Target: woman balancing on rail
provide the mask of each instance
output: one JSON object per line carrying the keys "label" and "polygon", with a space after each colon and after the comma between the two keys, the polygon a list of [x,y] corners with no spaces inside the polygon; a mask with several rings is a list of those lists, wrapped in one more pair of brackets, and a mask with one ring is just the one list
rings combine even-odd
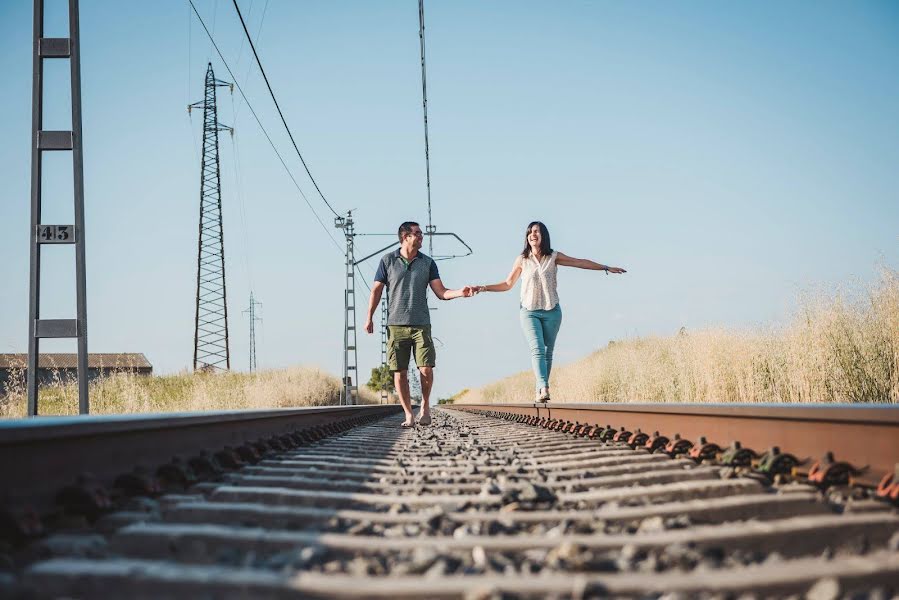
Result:
{"label": "woman balancing on rail", "polygon": [[558,265],[591,270],[601,270],[607,273],[621,274],[627,272],[621,268],[608,266],[586,259],[573,258],[552,249],[548,230],[542,222],[536,221],[529,224],[526,231],[524,250],[516,257],[512,270],[504,282],[489,285],[473,286],[477,292],[503,292],[511,290],[521,276],[522,282],[520,297],[520,322],[531,351],[533,369],[536,379],[536,402],[546,402],[550,400],[549,380],[555,343],[562,319],[562,313],[557,293],[557,269]]}

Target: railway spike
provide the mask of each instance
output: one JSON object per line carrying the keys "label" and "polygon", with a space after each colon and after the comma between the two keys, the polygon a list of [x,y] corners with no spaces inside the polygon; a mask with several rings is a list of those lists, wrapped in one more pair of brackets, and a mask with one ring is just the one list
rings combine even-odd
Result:
{"label": "railway spike", "polygon": [[899,504],[899,463],[895,463],[894,472],[885,474],[879,483],[876,492],[878,498]]}
{"label": "railway spike", "polygon": [[807,475],[808,481],[824,488],[836,485],[843,485],[849,483],[850,476],[861,474],[867,468],[857,469],[848,462],[836,461],[832,452],[828,452],[822,459],[813,464]]}
{"label": "railway spike", "polygon": [[65,487],[57,494],[56,501],[68,514],[83,515],[92,521],[102,514],[112,509],[113,505],[110,494],[106,488],[89,473],[84,473],[78,477],[76,483]]}

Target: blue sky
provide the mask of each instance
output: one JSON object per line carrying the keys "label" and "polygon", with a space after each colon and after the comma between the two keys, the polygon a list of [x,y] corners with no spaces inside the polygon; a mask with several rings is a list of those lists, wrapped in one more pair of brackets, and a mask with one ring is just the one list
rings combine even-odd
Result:
{"label": "blue sky", "polygon": [[[879,264],[899,265],[899,5],[893,2],[494,2],[429,0],[426,4],[433,216],[439,230],[457,232],[476,250],[473,256],[440,264],[444,281],[450,287],[503,280],[533,219],[546,221],[557,250],[629,269],[621,278],[568,269],[559,276],[564,319],[555,356],[568,363],[617,338],[671,334],[679,328],[763,326],[788,320],[799,293],[811,287],[829,289],[874,281]],[[140,3],[83,0],[81,8],[89,337],[92,352],[144,352],[160,374],[188,368],[192,360],[201,115],[188,116],[186,104],[201,99],[207,59],[222,79],[229,78],[186,2]],[[391,232],[404,219],[426,220],[417,7],[415,0],[285,2],[257,0],[240,1],[260,54],[293,133],[323,192],[339,211],[354,208],[359,232]],[[341,366],[343,259],[289,180],[240,98],[219,90],[220,120],[236,127],[236,136],[222,138],[222,175],[232,359],[238,369],[247,369],[249,290],[264,304],[257,342],[260,366],[317,365],[336,374]],[[31,2],[0,3],[0,166],[4,187],[0,211],[0,352],[26,352],[31,101]],[[437,398],[529,368],[527,349],[517,323],[517,291],[431,305],[438,346]],[[232,4],[225,0],[197,0],[197,6],[312,205],[330,229],[332,218],[302,171],[251,58]],[[74,256],[70,247],[45,250],[42,313],[45,318],[74,317]],[[45,222],[72,222],[70,159],[63,152],[45,158]],[[49,63],[45,128],[69,128],[67,63]],[[47,36],[65,36],[64,1],[48,0]],[[379,336],[359,339],[362,374],[379,362]],[[74,351],[74,341],[44,341],[45,351]],[[358,238],[359,253],[376,250],[383,238]]]}

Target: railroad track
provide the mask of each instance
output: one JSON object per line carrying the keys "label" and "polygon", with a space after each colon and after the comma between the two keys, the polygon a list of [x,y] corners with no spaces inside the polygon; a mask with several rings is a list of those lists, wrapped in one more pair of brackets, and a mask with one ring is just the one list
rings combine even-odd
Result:
{"label": "railroad track", "polygon": [[[887,598],[899,593],[899,523],[890,472],[872,485],[873,469],[839,460],[863,434],[876,449],[875,471],[899,457],[899,421],[895,410],[809,417],[822,432],[843,423],[852,434],[817,441],[836,455],[826,462],[797,458],[781,430],[782,451],[760,456],[749,446],[728,447],[707,428],[710,441],[639,430],[628,422],[683,426],[647,409],[551,408],[514,404],[435,411],[433,426],[403,430],[395,407],[320,409],[313,427],[296,411],[289,431],[255,441],[244,423],[240,445],[221,451],[225,428],[207,440],[207,452],[182,461],[204,473],[194,481],[169,463],[152,476],[115,477],[109,503],[71,502],[42,535],[26,530],[20,509],[7,511],[10,570],[0,577],[0,592],[24,597],[241,598],[372,597],[389,598],[620,597],[736,597],[742,594],[836,598],[856,594]],[[804,451],[801,419],[794,412],[791,431],[799,452]],[[725,412],[719,432],[754,418]],[[755,441],[757,423],[742,430]],[[27,482],[21,481],[20,500],[29,497]],[[697,408],[688,422],[704,420]],[[167,478],[167,492],[153,480]],[[269,418],[268,429],[285,427]]]}

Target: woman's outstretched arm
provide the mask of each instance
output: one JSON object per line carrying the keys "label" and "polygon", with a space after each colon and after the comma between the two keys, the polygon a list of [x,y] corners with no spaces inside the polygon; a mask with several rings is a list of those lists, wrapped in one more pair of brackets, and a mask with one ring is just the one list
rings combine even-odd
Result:
{"label": "woman's outstretched arm", "polygon": [[558,251],[556,263],[561,266],[566,266],[590,270],[602,270],[611,273],[621,274],[627,272],[624,269],[601,264],[588,259],[581,259],[570,257]]}
{"label": "woman's outstretched arm", "polygon": [[509,291],[515,285],[521,274],[521,257],[517,257],[515,262],[511,271],[505,280],[501,282],[493,284],[474,286],[477,292],[502,292]]}

